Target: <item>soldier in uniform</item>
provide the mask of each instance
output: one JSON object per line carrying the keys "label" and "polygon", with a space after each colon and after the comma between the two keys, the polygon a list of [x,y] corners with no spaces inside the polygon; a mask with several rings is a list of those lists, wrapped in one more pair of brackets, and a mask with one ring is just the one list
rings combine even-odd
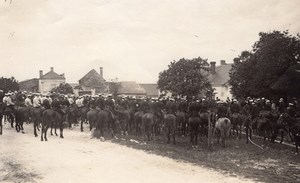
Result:
{"label": "soldier in uniform", "polygon": [[52,102],[52,106],[53,110],[57,112],[62,116],[64,116],[65,113],[61,110],[62,101],[57,97],[55,98],[54,98]]}
{"label": "soldier in uniform", "polygon": [[32,103],[30,98],[31,96],[29,93],[26,97],[25,102],[24,100],[25,106],[30,107],[32,107]]}
{"label": "soldier in uniform", "polygon": [[228,109],[225,104],[226,103],[220,102],[219,102],[217,106],[217,112],[218,118],[220,118],[229,117],[227,116],[228,112]]}
{"label": "soldier in uniform", "polygon": [[104,110],[105,106],[105,100],[103,96],[101,95],[99,95],[98,99],[96,101],[97,106],[102,110]]}

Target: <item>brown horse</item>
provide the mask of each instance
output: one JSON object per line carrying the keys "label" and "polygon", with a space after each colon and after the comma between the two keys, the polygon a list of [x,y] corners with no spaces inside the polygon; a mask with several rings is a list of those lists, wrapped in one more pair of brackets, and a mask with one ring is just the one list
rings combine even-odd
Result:
{"label": "brown horse", "polygon": [[[47,131],[49,127],[51,127],[59,125],[60,127],[60,137],[63,138],[63,116],[56,111],[55,111],[52,109],[46,109],[42,114],[42,125],[41,140],[42,142],[45,138],[45,141],[47,141]],[[55,134],[57,135],[56,131],[56,127],[55,130]]]}
{"label": "brown horse", "polygon": [[33,123],[34,130],[34,134],[36,138],[38,136],[37,131],[37,130],[40,131],[39,126],[42,121],[42,117],[43,111],[41,108],[31,108],[30,112],[31,114],[31,119]]}
{"label": "brown horse", "polygon": [[119,120],[120,124],[121,135],[128,135],[128,131],[130,131],[130,126],[131,126],[130,124],[133,119],[132,120],[133,114],[133,110],[131,109],[126,109],[123,107],[119,105],[116,105],[115,113],[116,115],[117,120]]}
{"label": "brown horse", "polygon": [[254,130],[256,129],[258,133],[258,135],[263,137],[265,141],[267,139],[271,140],[272,126],[271,122],[268,118],[261,116],[258,117],[253,120],[253,122],[252,126]]}
{"label": "brown horse", "polygon": [[200,124],[200,135],[205,136],[203,135],[208,136],[208,127],[209,119],[210,117],[208,112],[201,112],[199,115],[201,123]]}
{"label": "brown horse", "polygon": [[214,131],[214,135],[217,135],[217,141],[219,144],[219,140],[221,137],[222,141],[223,147],[226,147],[226,140],[229,135],[231,127],[231,121],[227,118],[219,118],[216,122]]}
{"label": "brown horse", "polygon": [[145,115],[144,111],[137,111],[136,113],[135,111],[134,117],[134,121],[135,125],[136,135],[140,134],[143,132],[141,131],[142,127],[141,129],[142,124],[142,120],[144,113]]}
{"label": "brown horse", "polygon": [[113,117],[111,112],[107,110],[100,110],[98,113],[97,123],[95,125],[96,130],[100,130],[100,136],[103,137],[104,135],[104,129],[106,123],[107,125],[107,127],[110,132],[112,137],[116,138],[115,133],[115,118]]}
{"label": "brown horse", "polygon": [[21,131],[21,129],[23,134],[24,132],[23,123],[28,121],[30,116],[30,108],[25,106],[16,106],[15,112],[16,128],[17,132]]}
{"label": "brown horse", "polygon": [[[72,124],[74,124],[74,125],[78,123],[77,118],[78,120],[78,111],[77,106],[74,105],[69,107],[67,112],[68,118],[69,129],[70,128],[72,128]],[[81,125],[81,131],[83,131],[83,127]]]}
{"label": "brown horse", "polygon": [[2,102],[0,105],[0,135],[2,135],[3,128],[2,119],[3,119],[4,105]]}
{"label": "brown horse", "polygon": [[236,112],[231,115],[232,128],[233,136],[235,135],[235,131],[237,136],[240,140],[241,138],[241,134],[243,122],[243,115],[239,113]]}
{"label": "brown horse", "polygon": [[81,122],[81,130],[83,133],[83,123],[86,122],[87,122],[87,114],[89,111],[90,110],[88,106],[85,106],[80,109],[79,110]]}
{"label": "brown horse", "polygon": [[146,136],[147,136],[147,140],[149,141],[153,139],[154,131],[154,126],[157,120],[157,116],[153,113],[152,113],[148,112],[150,113],[145,113],[142,118],[142,127],[144,136],[144,140],[146,140]]}
{"label": "brown horse", "polygon": [[163,125],[165,130],[164,130],[167,137],[167,143],[171,142],[170,141],[171,135],[173,139],[173,144],[175,144],[176,143],[175,138],[177,128],[176,117],[174,114],[167,114],[165,115],[164,116],[164,125]]}
{"label": "brown horse", "polygon": [[187,134],[188,126],[188,119],[186,113],[182,111],[177,111],[176,116],[177,126],[179,131],[179,135],[185,136]]}
{"label": "brown horse", "polygon": [[[282,113],[279,118],[277,123],[284,129],[286,129],[291,133],[292,137],[291,139],[295,142],[296,147],[296,151],[298,154],[298,147],[300,143],[300,118],[296,118],[291,116],[287,113]],[[283,140],[283,132],[282,130],[281,143]]]}
{"label": "brown horse", "polygon": [[61,114],[57,111],[52,109],[50,109],[54,111],[52,112],[56,114],[55,115],[54,117],[55,117],[52,123],[51,122],[51,127],[50,134],[53,135],[52,131],[54,127],[54,133],[57,137],[58,135],[56,131],[58,127],[60,130],[60,138],[64,138],[63,134],[63,130],[64,126],[65,115]]}
{"label": "brown horse", "polygon": [[99,110],[95,109],[90,109],[92,110],[88,111],[87,115],[87,119],[89,123],[90,127],[90,131],[95,127],[97,123]]}
{"label": "brown horse", "polygon": [[198,139],[199,131],[199,127],[201,123],[201,120],[198,115],[191,115],[193,116],[189,117],[188,121],[190,128],[190,133],[192,146],[193,148],[198,146]]}

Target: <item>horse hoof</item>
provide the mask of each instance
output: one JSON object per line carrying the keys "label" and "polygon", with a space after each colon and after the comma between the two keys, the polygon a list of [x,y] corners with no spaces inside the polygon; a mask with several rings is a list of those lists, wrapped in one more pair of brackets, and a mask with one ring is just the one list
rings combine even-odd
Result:
{"label": "horse hoof", "polygon": [[48,141],[46,138],[45,141]]}
{"label": "horse hoof", "polygon": [[24,130],[23,132],[22,130],[22,134],[25,134]]}
{"label": "horse hoof", "polygon": [[38,135],[35,135],[35,137],[38,137]]}
{"label": "horse hoof", "polygon": [[60,138],[65,138],[62,136],[60,136]]}

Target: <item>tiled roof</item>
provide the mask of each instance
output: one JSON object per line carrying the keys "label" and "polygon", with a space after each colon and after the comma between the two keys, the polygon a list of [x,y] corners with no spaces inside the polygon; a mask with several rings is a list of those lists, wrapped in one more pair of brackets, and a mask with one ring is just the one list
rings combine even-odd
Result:
{"label": "tiled roof", "polygon": [[138,84],[134,81],[124,81],[120,82],[120,87],[118,91],[118,94],[130,94],[134,95],[135,94],[144,95],[146,94],[146,90],[143,88]]}
{"label": "tiled roof", "polygon": [[149,96],[158,96],[159,94],[159,90],[157,89],[158,85],[156,84],[139,84],[140,86],[146,90],[146,95]]}
{"label": "tiled roof", "polygon": [[87,87],[101,87],[105,84],[105,80],[103,79],[99,73],[98,73],[93,69],[90,71],[83,77],[79,80],[79,84],[82,86]]}
{"label": "tiled roof", "polygon": [[213,85],[223,85],[227,83],[230,78],[229,75],[229,73],[232,67],[232,64],[224,64],[226,65],[221,65],[216,67],[216,73],[214,74],[210,74],[209,76],[209,80],[212,84]]}
{"label": "tiled roof", "polygon": [[49,72],[42,76],[40,79],[45,80],[55,80],[53,79],[65,80],[65,77],[62,75],[60,75],[56,73],[53,71],[49,71]]}

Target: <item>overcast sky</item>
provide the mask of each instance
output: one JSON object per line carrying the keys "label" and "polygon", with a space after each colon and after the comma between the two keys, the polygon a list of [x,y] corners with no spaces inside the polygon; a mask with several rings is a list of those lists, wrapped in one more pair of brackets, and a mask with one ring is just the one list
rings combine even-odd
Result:
{"label": "overcast sky", "polygon": [[90,70],[95,68],[99,73],[99,67],[104,67],[104,78],[108,80],[118,77],[120,81],[136,81],[142,83],[152,83],[157,82],[159,72],[165,69],[172,60],[177,60],[181,58],[188,58],[201,57],[213,61],[225,60],[229,62],[244,50],[250,50],[254,42],[258,40],[258,33],[262,31],[283,30],[289,29],[292,34],[300,33],[300,0],[172,0],[13,0],[11,3],[0,0],[0,76],[8,77],[14,76],[20,81],[37,77],[40,69],[47,73],[52,66],[57,74],[65,73],[68,82],[76,82]]}

